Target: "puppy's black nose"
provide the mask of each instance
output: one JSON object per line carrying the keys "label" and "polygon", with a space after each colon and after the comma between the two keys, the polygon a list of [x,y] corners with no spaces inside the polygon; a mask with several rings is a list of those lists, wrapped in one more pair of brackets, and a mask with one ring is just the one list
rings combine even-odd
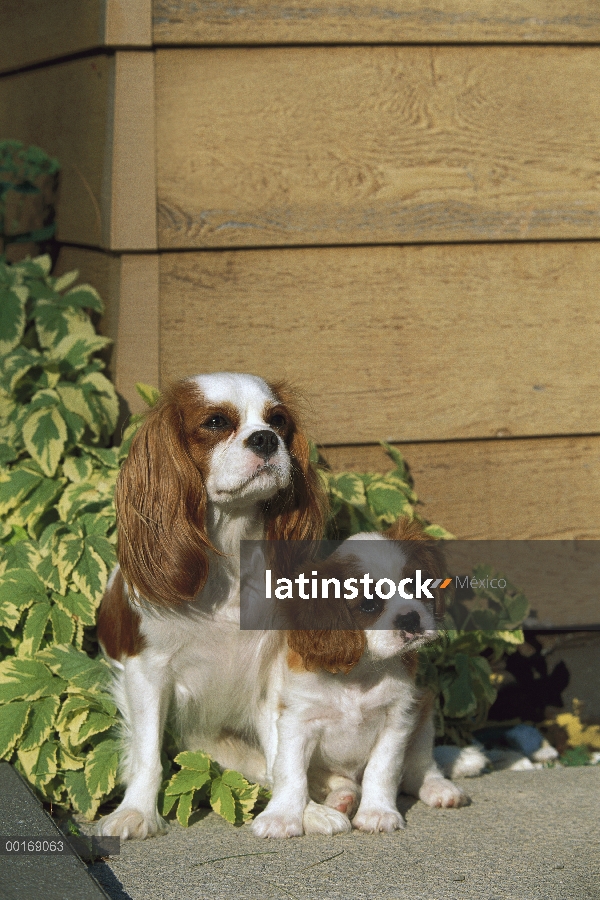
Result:
{"label": "puppy's black nose", "polygon": [[416,609],[404,614],[399,614],[394,621],[394,628],[396,629],[405,631],[412,634],[420,633],[422,629],[420,617]]}
{"label": "puppy's black nose", "polygon": [[256,455],[266,460],[278,450],[278,438],[276,434],[269,430],[261,430],[253,433],[244,441],[245,445]]}

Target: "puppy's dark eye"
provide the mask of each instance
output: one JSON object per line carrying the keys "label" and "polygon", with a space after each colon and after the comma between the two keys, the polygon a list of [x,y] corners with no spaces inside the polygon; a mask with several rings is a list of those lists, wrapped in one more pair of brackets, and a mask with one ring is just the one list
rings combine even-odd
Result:
{"label": "puppy's dark eye", "polygon": [[375,596],[370,599],[364,596],[360,606],[361,612],[369,614],[379,613],[383,607],[383,603],[381,599]]}
{"label": "puppy's dark eye", "polygon": [[276,428],[283,428],[287,425],[287,421],[285,416],[280,413],[274,413],[270,418],[268,423],[271,427]]}
{"label": "puppy's dark eye", "polygon": [[231,424],[228,419],[224,416],[220,414],[216,414],[211,416],[204,422],[202,427],[212,430],[220,430],[231,427]]}

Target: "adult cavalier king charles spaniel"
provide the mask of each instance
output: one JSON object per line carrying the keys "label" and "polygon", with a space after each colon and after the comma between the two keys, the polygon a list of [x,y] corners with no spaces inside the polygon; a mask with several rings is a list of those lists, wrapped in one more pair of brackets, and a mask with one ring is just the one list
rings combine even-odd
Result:
{"label": "adult cavalier king charles spaniel", "polygon": [[[225,767],[236,769],[251,780],[274,785],[274,797],[252,826],[257,835],[271,836],[346,831],[362,785],[362,799],[353,824],[365,831],[393,830],[402,823],[394,801],[400,778],[405,788],[432,805],[460,805],[466,797],[443,777],[433,762],[430,706],[414,687],[414,657],[401,651],[410,648],[410,640],[369,631],[369,613],[355,613],[362,626],[315,637],[300,621],[289,630],[244,631],[240,629],[240,540],[319,540],[324,530],[326,502],[319,480],[309,462],[309,444],[301,431],[292,396],[284,384],[274,385],[248,374],[218,373],[181,380],[165,392],[140,427],[119,477],[116,493],[119,567],[112,573],[99,613],[98,637],[115,670],[115,696],[125,724],[121,768],[126,791],[121,805],[98,824],[100,834],[141,839],[165,829],[156,804],[162,777],[160,755],[165,721],[170,714],[185,749],[205,751]],[[324,719],[320,733],[309,727],[299,743],[298,730],[305,726],[307,707]],[[311,794],[305,784],[312,753]]]}

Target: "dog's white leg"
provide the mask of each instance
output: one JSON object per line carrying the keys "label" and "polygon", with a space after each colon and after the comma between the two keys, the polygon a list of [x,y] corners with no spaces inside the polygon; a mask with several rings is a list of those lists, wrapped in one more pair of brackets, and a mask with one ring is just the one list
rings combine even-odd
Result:
{"label": "dog's white leg", "polygon": [[124,719],[123,766],[123,778],[127,787],[123,801],[113,813],[99,821],[97,828],[99,834],[141,839],[165,830],[165,825],[157,810],[157,795],[161,784],[162,774],[160,755],[164,727],[170,692],[170,687],[165,667],[156,658],[146,659],[142,655],[127,658],[116,689],[117,702]]}
{"label": "dog's white leg", "polygon": [[259,837],[282,838],[302,835],[304,831],[303,824],[303,815],[309,800],[307,773],[308,765],[317,742],[317,734],[315,726],[311,727],[306,723],[298,720],[296,716],[284,712],[279,719],[278,736],[278,751],[275,761],[273,775],[273,791],[272,798],[266,808],[252,823],[252,832]]}
{"label": "dog's white leg", "polygon": [[425,706],[407,747],[405,757],[405,768],[402,780],[402,790],[406,793],[419,798],[428,805],[434,807],[461,807],[469,802],[468,796],[457,786],[442,774],[433,757],[434,729],[433,717],[429,706]]}
{"label": "dog's white leg", "polygon": [[399,722],[392,721],[396,718],[391,710],[388,714],[391,720],[380,735],[365,769],[362,782],[362,798],[357,812],[352,823],[354,827],[362,831],[371,833],[382,832],[391,832],[404,826],[404,820],[397,808],[396,799],[403,766],[405,747],[411,728],[401,724],[401,716]]}

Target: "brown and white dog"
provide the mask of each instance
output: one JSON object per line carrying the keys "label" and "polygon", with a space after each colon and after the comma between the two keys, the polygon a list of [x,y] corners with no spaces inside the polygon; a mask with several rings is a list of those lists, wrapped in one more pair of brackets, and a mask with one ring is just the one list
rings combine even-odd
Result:
{"label": "brown and white dog", "polygon": [[269,385],[251,374],[221,373],[194,377],[171,386],[152,409],[137,434],[119,477],[116,494],[119,567],[113,572],[99,612],[98,639],[116,669],[115,696],[125,724],[121,768],[126,790],[121,806],[99,823],[100,834],[142,838],[164,829],[156,804],[162,777],[160,754],[167,713],[171,712],[185,749],[202,749],[225,766],[239,770],[252,780],[268,782],[265,759],[272,760],[275,752],[277,700],[273,671],[286,639],[281,631],[241,631],[239,623],[239,547],[241,539],[311,540],[323,536],[325,502],[317,476],[309,463],[309,445],[299,426],[290,393],[283,385]]}
{"label": "brown and white dog", "polygon": [[[251,827],[259,837],[281,838],[308,833],[336,834],[356,828],[366,832],[392,832],[405,824],[395,802],[400,787],[431,806],[458,807],[469,801],[464,792],[441,774],[433,756],[432,695],[415,687],[416,649],[437,636],[433,606],[442,604],[439,590],[433,593],[433,604],[395,594],[384,601],[372,588],[370,594],[357,591],[356,599],[294,599],[286,604],[290,624],[297,627],[288,633],[288,647],[279,675],[278,749],[274,762],[272,799]],[[373,572],[373,582],[386,578],[385,594],[405,579],[413,579],[418,568],[434,580],[443,578],[441,553],[416,522],[401,520],[386,535],[360,534],[345,541],[335,553],[313,571],[315,590],[322,580],[334,578],[338,584],[353,575],[357,585],[365,572]]]}
{"label": "brown and white dog", "polygon": [[[461,791],[442,777],[432,758],[433,733],[430,704],[414,687],[414,648],[424,636],[409,640],[404,629],[370,630],[371,612],[353,609],[350,628],[318,637],[300,620],[288,635],[280,630],[246,631],[240,630],[240,540],[318,540],[323,534],[325,502],[289,390],[251,375],[221,373],[197,376],[171,386],[145,418],[120,473],[116,494],[119,566],[112,574],[99,612],[98,637],[115,670],[115,697],[125,723],[121,768],[126,790],[121,806],[99,823],[100,834],[140,839],[164,829],[156,803],[162,777],[160,754],[165,723],[170,713],[184,749],[203,749],[220,763],[264,784],[274,783],[274,798],[253,825],[255,833],[267,836],[345,831],[362,786],[362,800],[352,824],[365,831],[390,830],[402,824],[394,798],[399,783],[431,805],[460,805],[465,799]],[[396,567],[404,571],[416,561],[399,558]],[[311,760],[311,801],[307,785],[307,769]],[[428,554],[431,543],[414,541]],[[324,724],[315,731],[310,715]]]}

